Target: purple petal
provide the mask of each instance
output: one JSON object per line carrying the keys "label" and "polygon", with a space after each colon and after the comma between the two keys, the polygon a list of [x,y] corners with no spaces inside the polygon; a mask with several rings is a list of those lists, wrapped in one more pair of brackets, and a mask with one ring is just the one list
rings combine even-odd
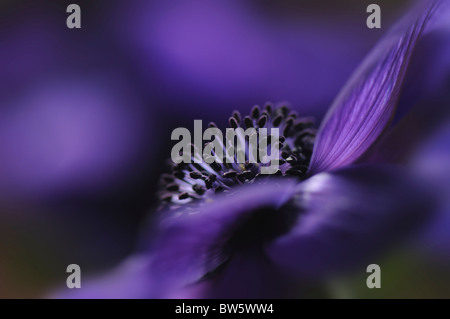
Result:
{"label": "purple petal", "polygon": [[322,279],[329,275],[361,266],[361,272],[369,263],[377,263],[378,259],[373,259],[380,251],[391,246],[400,238],[424,221],[432,207],[428,197],[415,182],[401,174],[399,170],[387,167],[356,166],[332,173],[322,173],[315,176],[301,184],[299,203],[304,209],[296,224],[287,235],[279,238],[266,247],[266,251],[272,260],[287,271],[302,277]]}
{"label": "purple petal", "polygon": [[264,208],[277,208],[286,203],[294,193],[296,184],[284,181],[279,181],[270,184],[260,185],[242,186],[232,197],[228,196],[220,197],[214,202],[205,206],[195,213],[172,217],[164,221],[156,240],[153,244],[154,249],[152,271],[159,275],[159,289],[163,295],[169,294],[186,286],[197,282],[230,260],[224,248],[236,231],[257,212]]}
{"label": "purple petal", "polygon": [[433,189],[433,193],[437,196],[439,204],[439,212],[424,231],[423,235],[420,237],[418,245],[422,252],[425,252],[428,257],[443,259],[448,263],[450,260],[450,167],[450,122],[446,122],[448,123],[442,127],[429,138],[414,156],[411,165],[414,171],[422,176],[423,179],[427,181],[430,189]]}
{"label": "purple petal", "polygon": [[416,149],[430,133],[438,126],[448,119],[450,114],[445,101],[430,101],[429,103],[421,104],[414,108],[400,120],[401,121],[388,130],[385,131],[380,137],[357,161],[357,163],[378,163],[401,164],[405,164]]}
{"label": "purple petal", "polygon": [[[409,156],[433,130],[441,125],[449,118],[450,112],[448,106],[450,102],[449,88],[450,84],[450,23],[450,2],[446,2],[446,6],[442,5],[434,20],[435,28],[427,28],[426,32],[419,42],[406,77],[404,89],[403,88],[393,124],[396,124],[384,132],[379,138],[357,162],[366,162],[404,163]],[[443,26],[441,22],[447,22],[447,26]]]}
{"label": "purple petal", "polygon": [[149,258],[141,256],[137,256],[128,259],[121,264],[116,268],[106,274],[94,279],[82,280],[81,284],[81,288],[76,288],[70,289],[66,287],[58,290],[50,294],[50,298],[59,299],[132,299],[155,298],[156,292],[153,288],[153,279],[149,270],[151,262]]}
{"label": "purple petal", "polygon": [[[160,226],[150,249],[147,253],[148,258],[133,258],[105,276],[89,281],[79,290],[61,289],[53,295],[59,298],[205,298],[269,298],[294,296],[298,295],[299,283],[286,275],[268,260],[260,244],[247,249],[233,251],[231,257],[224,248],[240,227],[256,214],[261,213],[261,209],[270,207],[276,209],[291,199],[298,184],[292,182],[272,180],[271,184],[250,185],[239,188],[236,193],[216,197],[216,201],[199,208],[195,213],[165,212]],[[263,227],[260,231],[267,231]],[[212,275],[215,270],[220,270]]]}
{"label": "purple petal", "polygon": [[231,299],[266,298],[287,298],[298,297],[310,288],[297,280],[286,274],[275,265],[269,261],[262,251],[247,251],[235,254],[232,259],[226,265],[222,271],[210,279],[201,281],[195,284],[178,289],[165,296],[167,298],[188,298]]}
{"label": "purple petal", "polygon": [[310,172],[314,174],[321,171],[333,169],[351,164],[361,156],[372,144],[384,130],[394,114],[399,94],[411,56],[426,24],[429,20],[436,3],[434,0],[407,30],[391,32],[371,53],[355,73],[333,103],[319,130],[310,166]]}
{"label": "purple petal", "polygon": [[[263,256],[260,252],[252,252],[248,254],[238,254],[234,256],[231,262],[227,264],[223,272],[210,280],[206,280],[190,285],[183,285],[171,286],[171,289],[164,289],[161,285],[161,276],[167,279],[165,273],[159,274],[152,269],[152,258],[147,256],[134,256],[129,258],[114,269],[103,275],[92,279],[83,280],[80,289],[61,288],[51,293],[49,297],[55,299],[135,299],[160,298],[177,299],[218,298],[276,298],[298,296],[300,292],[299,287],[303,290],[308,289],[301,286],[299,282],[284,274],[274,265],[267,261],[267,257]],[[163,283],[170,283],[174,278],[169,278]]]}

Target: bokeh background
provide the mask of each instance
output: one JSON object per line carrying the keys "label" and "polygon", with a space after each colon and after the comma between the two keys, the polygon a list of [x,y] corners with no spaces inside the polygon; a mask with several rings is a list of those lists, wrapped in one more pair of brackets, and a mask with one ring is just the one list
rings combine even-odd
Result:
{"label": "bokeh background", "polygon": [[[253,105],[273,101],[289,101],[300,114],[314,116],[320,120],[342,86],[370,49],[406,9],[410,1],[379,0],[375,1],[347,0],[338,1],[262,0],[181,0],[165,1],[147,0],[45,1],[0,0],[0,298],[29,298],[44,297],[55,287],[65,285],[67,265],[74,263],[81,266],[83,276],[109,269],[132,252],[138,242],[139,232],[154,209],[158,177],[163,171],[172,146],[169,133],[176,127],[192,127],[194,118],[225,124],[231,111],[238,109],[245,114]],[[365,272],[330,284],[337,297],[450,297],[450,267],[445,239],[440,240],[441,251],[430,253],[429,244],[410,243],[410,248],[392,254],[383,261],[383,288],[375,291],[365,288]],[[413,66],[416,76],[411,78],[402,97],[403,104],[426,100],[431,96],[435,99],[448,88],[450,69],[450,32],[444,28],[424,39]],[[66,28],[66,7],[71,3],[80,4],[82,12],[82,29]],[[366,28],[367,6],[374,2],[382,6],[382,29]]]}

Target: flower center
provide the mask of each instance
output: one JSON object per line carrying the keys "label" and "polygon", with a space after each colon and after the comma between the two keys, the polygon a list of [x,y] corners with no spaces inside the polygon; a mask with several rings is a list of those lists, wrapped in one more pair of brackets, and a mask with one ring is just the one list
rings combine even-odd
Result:
{"label": "flower center", "polygon": [[[310,117],[299,117],[297,112],[291,111],[288,106],[281,104],[275,107],[268,102],[263,109],[255,105],[248,116],[242,117],[238,111],[234,111],[229,119],[230,126],[235,129],[240,127],[244,129],[253,128],[257,129],[264,128],[270,129],[278,128],[280,133],[279,142],[279,149],[278,170],[275,174],[267,175],[261,174],[261,167],[266,164],[249,162],[248,153],[245,154],[246,163],[220,163],[214,162],[209,164],[204,161],[196,164],[192,158],[191,163],[170,164],[171,173],[161,175],[159,196],[160,204],[160,209],[167,208],[175,209],[189,203],[205,199],[219,192],[230,192],[233,187],[244,184],[257,183],[264,183],[272,177],[295,177],[301,180],[305,179],[312,153],[316,132],[314,125],[314,119]],[[210,123],[208,127],[217,127],[216,123]],[[267,143],[270,144],[270,137]]]}

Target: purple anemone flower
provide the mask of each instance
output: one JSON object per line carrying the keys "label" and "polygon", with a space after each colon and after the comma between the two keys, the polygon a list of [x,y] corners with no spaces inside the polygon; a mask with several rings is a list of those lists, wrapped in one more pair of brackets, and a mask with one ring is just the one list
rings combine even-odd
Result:
{"label": "purple anemone flower", "polygon": [[248,116],[243,117],[236,111],[229,120],[231,126],[280,127],[283,133],[280,171],[274,176],[264,177],[260,175],[260,165],[229,166],[222,164],[184,164],[174,166],[172,174],[163,176],[164,186],[159,195],[163,203],[159,222],[153,225],[148,247],[131,258],[112,273],[92,281],[76,292],[59,292],[56,297],[83,298],[255,298],[304,296],[308,294],[310,285],[358,267],[362,273],[377,253],[391,246],[423,222],[432,212],[432,202],[426,192],[414,178],[398,167],[387,166],[382,163],[361,164],[365,154],[389,126],[394,115],[406,72],[418,40],[436,8],[436,2],[431,2],[417,15],[410,16],[385,37],[361,65],[337,97],[316,133],[312,122],[307,118],[301,118],[284,105],[280,107],[253,108]]}

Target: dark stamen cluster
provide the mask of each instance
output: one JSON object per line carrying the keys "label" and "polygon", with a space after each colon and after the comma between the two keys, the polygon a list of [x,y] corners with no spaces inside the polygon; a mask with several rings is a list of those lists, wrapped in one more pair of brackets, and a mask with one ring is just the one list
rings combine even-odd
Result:
{"label": "dark stamen cluster", "polygon": [[[269,133],[271,128],[279,128],[280,133],[279,142],[279,148],[280,154],[278,162],[279,168],[275,174],[261,174],[261,166],[270,164],[250,163],[248,151],[245,155],[246,163],[220,163],[214,162],[209,164],[204,161],[200,163],[194,163],[194,157],[199,155],[192,144],[192,163],[186,163],[174,164],[171,160],[169,164],[171,173],[161,175],[160,190],[158,194],[161,203],[160,208],[177,208],[183,205],[197,200],[204,199],[216,193],[229,191],[237,185],[266,181],[274,176],[296,177],[305,180],[313,148],[316,132],[314,125],[314,119],[310,117],[299,118],[297,112],[291,111],[289,107],[283,104],[275,107],[268,102],[263,109],[255,105],[248,116],[242,117],[238,111],[234,111],[229,120],[230,127],[235,129],[241,126],[244,130],[252,127],[256,129],[267,128]],[[210,123],[208,127],[217,127],[214,123]],[[269,146],[271,142],[269,134],[267,142]]]}

